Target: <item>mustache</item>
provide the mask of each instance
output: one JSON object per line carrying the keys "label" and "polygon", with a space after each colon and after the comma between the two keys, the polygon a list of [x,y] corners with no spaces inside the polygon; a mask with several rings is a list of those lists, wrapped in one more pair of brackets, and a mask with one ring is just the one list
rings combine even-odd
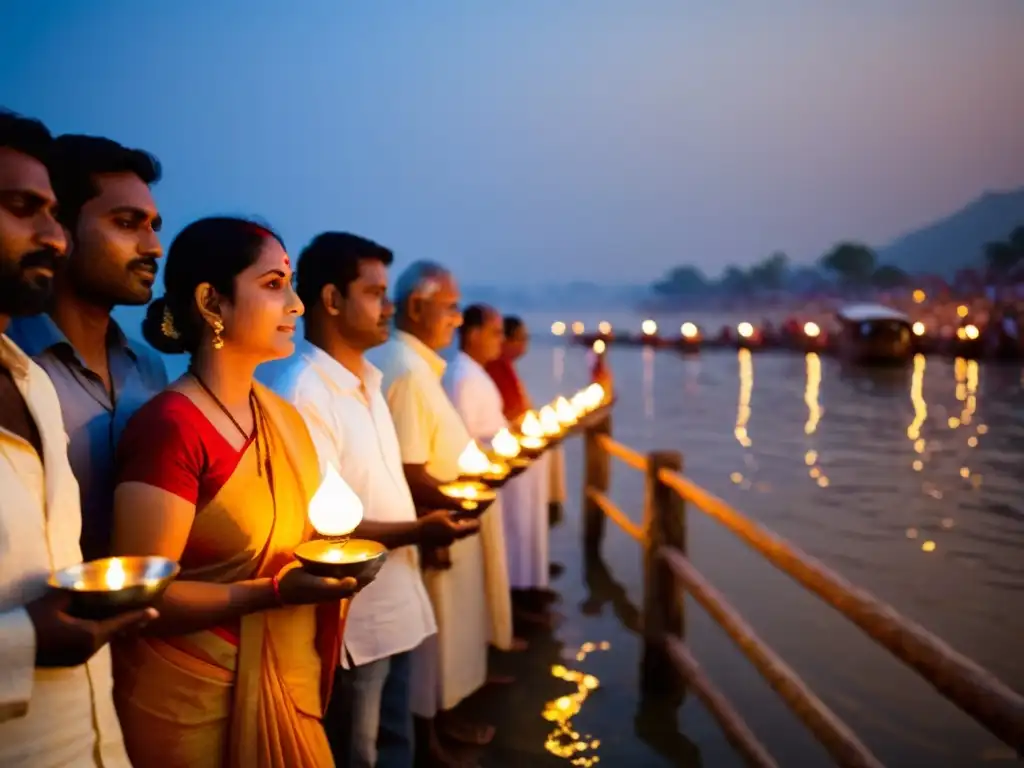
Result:
{"label": "mustache", "polygon": [[62,256],[54,249],[50,248],[44,248],[25,255],[21,260],[20,265],[20,269],[24,271],[37,268],[44,268],[55,272],[62,260]]}
{"label": "mustache", "polygon": [[150,271],[155,275],[158,270],[158,264],[156,258],[152,257],[140,257],[129,261],[128,268],[131,269],[141,268]]}

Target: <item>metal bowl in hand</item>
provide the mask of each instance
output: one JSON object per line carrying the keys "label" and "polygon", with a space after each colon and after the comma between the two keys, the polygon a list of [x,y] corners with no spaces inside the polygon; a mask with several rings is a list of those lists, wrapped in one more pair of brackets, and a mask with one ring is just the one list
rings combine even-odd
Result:
{"label": "metal bowl in hand", "polygon": [[387,548],[381,543],[369,540],[357,539],[350,539],[346,541],[333,541],[329,539],[318,539],[300,544],[293,553],[307,572],[320,577],[340,579],[355,578],[361,587],[374,580],[387,558]]}
{"label": "metal bowl in hand", "polygon": [[69,614],[82,619],[99,620],[130,611],[145,608],[157,601],[179,572],[179,565],[173,561],[159,556],[124,556],[90,561],[65,568],[53,574],[48,581],[49,588],[70,595]]}

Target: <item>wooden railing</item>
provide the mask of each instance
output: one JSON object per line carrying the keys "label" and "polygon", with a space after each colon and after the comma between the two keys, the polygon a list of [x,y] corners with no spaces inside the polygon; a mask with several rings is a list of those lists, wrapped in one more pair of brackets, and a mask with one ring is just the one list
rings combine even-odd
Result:
{"label": "wooden railing", "polygon": [[[734,641],[757,670],[841,766],[882,766],[881,762],[856,735],[759,636],[718,590],[704,578],[687,557],[686,526],[687,503],[713,518],[775,566],[829,604],[895,656],[915,670],[949,700],[1016,751],[1024,755],[1024,699],[983,668],[866,591],[859,589],[793,544],[776,535],[684,477],[682,455],[676,451],[655,451],[645,455],[611,439],[611,408],[605,408],[584,423],[583,542],[587,556],[599,558],[607,518],[643,546],[644,565],[642,690],[647,694],[677,694],[685,689],[693,691],[717,720],[729,741],[752,766],[777,766],[773,758],[702,669],[684,643],[684,594],[688,592]],[[638,525],[608,497],[611,458],[645,474],[646,484],[642,523]]]}

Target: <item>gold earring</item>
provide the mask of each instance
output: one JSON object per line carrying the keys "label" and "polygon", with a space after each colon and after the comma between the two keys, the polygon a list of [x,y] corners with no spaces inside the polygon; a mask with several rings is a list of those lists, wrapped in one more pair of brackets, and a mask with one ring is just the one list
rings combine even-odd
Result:
{"label": "gold earring", "polygon": [[213,336],[212,345],[215,350],[223,349],[224,343],[221,335],[224,329],[224,325],[220,319],[215,319],[212,324],[213,330]]}

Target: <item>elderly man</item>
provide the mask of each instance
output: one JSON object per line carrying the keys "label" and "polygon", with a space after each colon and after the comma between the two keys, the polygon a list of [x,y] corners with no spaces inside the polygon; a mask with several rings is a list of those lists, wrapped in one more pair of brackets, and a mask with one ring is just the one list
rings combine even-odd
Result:
{"label": "elderly man", "polygon": [[[395,336],[370,356],[383,373],[383,388],[396,426],[406,477],[418,506],[432,508],[449,503],[438,493],[438,484],[456,479],[460,474],[459,457],[472,438],[444,390],[441,380],[447,365],[437,352],[448,346],[462,321],[456,279],[443,267],[429,262],[416,262],[404,271],[397,281],[395,293]],[[427,564],[425,579],[438,623],[438,634],[414,652],[413,713],[423,717],[435,716],[440,732],[463,744],[484,745],[493,738],[493,727],[474,724],[453,715],[451,709],[486,683],[491,607],[486,589],[485,560],[499,555],[485,551],[481,537],[471,537],[451,545],[447,561],[436,559]]]}
{"label": "elderly man", "polygon": [[65,134],[55,140],[50,172],[59,202],[59,219],[70,239],[68,263],[56,276],[50,313],[14,320],[8,335],[48,373],[57,390],[69,439],[68,455],[80,489],[82,512],[82,550],[86,560],[108,556],[112,528],[115,445],[126,423],[136,410],[168,384],[162,359],[147,345],[128,339],[110,315],[115,306],[144,305],[150,301],[162,250],[158,235],[162,223],[149,187],[160,179],[160,163],[145,151],[127,148],[107,138]]}
{"label": "elderly man", "polygon": [[79,620],[65,613],[67,602],[46,588],[47,577],[55,570],[82,562],[78,533],[81,527],[78,488],[68,462],[66,439],[56,392],[46,373],[4,335],[12,317],[40,313],[50,300],[53,276],[66,248],[66,236],[55,218],[57,204],[46,167],[53,139],[40,122],[0,110],[0,459],[0,725],[0,765],[7,767],[130,768],[112,699],[112,676],[108,640],[117,633],[136,627],[156,616],[152,610],[137,611],[101,622]]}

